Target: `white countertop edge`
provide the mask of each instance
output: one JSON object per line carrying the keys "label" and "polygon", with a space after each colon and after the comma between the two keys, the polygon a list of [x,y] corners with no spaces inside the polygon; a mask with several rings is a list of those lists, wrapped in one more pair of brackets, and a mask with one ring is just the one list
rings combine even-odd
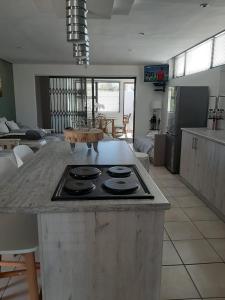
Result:
{"label": "white countertop edge", "polygon": [[[212,130],[205,128],[181,128],[181,130],[186,132],[191,133],[215,142],[225,145],[225,130]],[[224,133],[224,137],[223,135]]]}

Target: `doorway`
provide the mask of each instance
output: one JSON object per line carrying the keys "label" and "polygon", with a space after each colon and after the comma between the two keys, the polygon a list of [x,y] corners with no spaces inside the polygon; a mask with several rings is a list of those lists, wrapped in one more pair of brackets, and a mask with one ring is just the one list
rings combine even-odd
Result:
{"label": "doorway", "polygon": [[127,117],[129,121],[126,126],[126,134],[127,138],[132,139],[133,139],[134,133],[134,109],[135,91],[135,86],[133,82],[125,82],[124,85],[124,99],[123,108],[124,116],[126,116]]}
{"label": "doorway", "polygon": [[134,122],[135,90],[136,78],[119,78],[75,77],[65,77],[57,76],[53,77],[41,76],[36,76],[36,91],[38,126],[42,128],[53,128],[56,133],[61,134],[65,128],[70,127],[76,128],[85,127],[96,126],[96,119],[100,116],[106,120],[107,127],[103,129],[107,135],[113,138],[126,139],[132,139],[134,134]]}

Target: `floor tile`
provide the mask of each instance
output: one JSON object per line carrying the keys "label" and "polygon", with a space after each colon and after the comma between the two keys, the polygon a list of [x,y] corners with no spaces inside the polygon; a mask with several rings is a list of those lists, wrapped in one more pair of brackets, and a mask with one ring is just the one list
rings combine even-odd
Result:
{"label": "floor tile", "polygon": [[171,221],[189,221],[188,217],[185,214],[180,208],[176,208],[172,207],[170,209],[166,211],[165,216],[165,220],[166,222]]}
{"label": "floor tile", "polygon": [[216,251],[222,258],[225,262],[225,239],[209,239],[208,241]]}
{"label": "floor tile", "polygon": [[205,206],[204,202],[200,200],[200,199],[193,195],[185,196],[174,197],[176,201],[180,207],[201,207]]}
{"label": "floor tile", "polygon": [[166,187],[186,187],[182,182],[177,179],[173,178],[163,178],[165,179],[161,179],[161,186]]}
{"label": "floor tile", "polygon": [[221,258],[220,258],[214,250],[206,240],[187,240],[185,241],[175,241],[174,244],[184,264],[209,263],[212,262],[222,262]]}
{"label": "floor tile", "polygon": [[169,236],[172,240],[184,240],[201,239],[203,238],[201,234],[191,222],[166,222],[165,225],[166,230]]}
{"label": "floor tile", "polygon": [[169,202],[171,205],[171,207],[179,207],[178,203],[177,202],[174,198],[175,197],[170,196],[166,196],[166,198]]}
{"label": "floor tile", "polygon": [[202,234],[207,238],[225,238],[225,223],[221,221],[196,221],[194,223]]}
{"label": "floor tile", "polygon": [[161,295],[161,299],[173,299],[200,298],[200,297],[184,266],[165,266],[163,267],[162,268],[162,282]]}
{"label": "floor tile", "polygon": [[164,229],[164,235],[163,240],[165,241],[169,241],[170,240],[168,235]]}
{"label": "floor tile", "polygon": [[168,241],[164,241],[163,244],[163,253],[162,264],[165,265],[178,265],[182,264],[182,262],[177,253],[177,252],[174,247],[172,243],[173,242]]}
{"label": "floor tile", "polygon": [[193,221],[215,220],[219,220],[219,219],[216,214],[207,207],[194,207],[190,208],[183,208],[183,210],[189,218]]}
{"label": "floor tile", "polygon": [[194,194],[185,186],[183,187],[167,187],[166,190],[169,195],[176,197],[188,196],[192,196]]}
{"label": "floor tile", "polygon": [[188,265],[186,266],[192,278],[200,293],[203,298],[214,297],[214,298],[219,297],[225,297],[225,264],[223,263],[218,263],[216,264],[206,264]]}
{"label": "floor tile", "polygon": [[160,176],[166,175],[170,176],[172,179],[173,175],[164,167],[154,167],[150,166],[150,170],[154,175],[158,176],[162,177]]}

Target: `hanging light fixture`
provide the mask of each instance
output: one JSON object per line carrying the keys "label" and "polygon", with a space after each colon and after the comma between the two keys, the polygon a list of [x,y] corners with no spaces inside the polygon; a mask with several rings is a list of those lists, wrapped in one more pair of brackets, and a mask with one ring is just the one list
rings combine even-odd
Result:
{"label": "hanging light fixture", "polygon": [[88,57],[89,55],[89,45],[88,43],[82,44],[78,44],[74,43],[73,46],[73,57]]}
{"label": "hanging light fixture", "polygon": [[66,20],[67,28],[67,41],[73,43],[73,55],[76,64],[89,64],[89,42],[87,26],[87,13],[86,0],[66,0],[66,16],[67,22]]}
{"label": "hanging light fixture", "polygon": [[75,59],[75,63],[78,65],[89,65],[90,61],[89,62],[89,57],[85,57],[87,58],[77,58]]}
{"label": "hanging light fixture", "polygon": [[86,43],[87,39],[88,39],[87,22],[87,15],[86,0],[66,0],[66,9],[67,29],[67,41],[70,42],[82,43]]}

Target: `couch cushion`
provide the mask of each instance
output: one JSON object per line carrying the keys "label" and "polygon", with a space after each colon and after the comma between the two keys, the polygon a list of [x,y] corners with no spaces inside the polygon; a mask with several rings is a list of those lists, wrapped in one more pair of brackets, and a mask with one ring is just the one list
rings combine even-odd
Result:
{"label": "couch cushion", "polygon": [[46,134],[41,130],[35,129],[37,130],[27,130],[25,136],[26,139],[31,140],[37,140],[42,139],[44,138]]}
{"label": "couch cushion", "polygon": [[10,130],[16,130],[20,129],[16,122],[12,121],[7,121],[5,122],[9,129]]}
{"label": "couch cushion", "polygon": [[5,133],[3,134],[9,133],[9,130],[5,123],[6,122],[0,122],[0,133]]}

